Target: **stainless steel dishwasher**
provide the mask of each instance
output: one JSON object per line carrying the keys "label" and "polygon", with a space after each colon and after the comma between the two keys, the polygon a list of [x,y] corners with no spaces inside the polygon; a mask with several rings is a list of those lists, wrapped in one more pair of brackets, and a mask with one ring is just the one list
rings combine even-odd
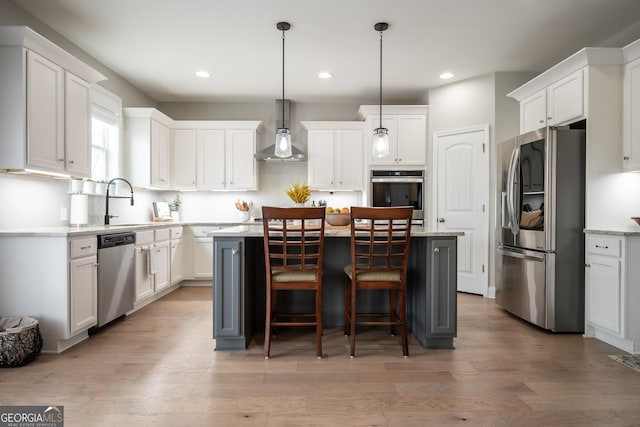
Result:
{"label": "stainless steel dishwasher", "polygon": [[118,233],[118,234],[98,235],[98,328],[103,326],[133,309],[135,294],[135,279],[134,256],[135,233]]}

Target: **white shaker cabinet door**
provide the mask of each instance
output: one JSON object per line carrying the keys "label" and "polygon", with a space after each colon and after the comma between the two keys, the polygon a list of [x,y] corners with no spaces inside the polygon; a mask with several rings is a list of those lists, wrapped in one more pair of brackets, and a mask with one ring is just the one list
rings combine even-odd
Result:
{"label": "white shaker cabinet door", "polygon": [[624,126],[624,167],[625,171],[640,171],[640,59],[636,59],[625,66],[624,75],[624,118],[623,122]]}
{"label": "white shaker cabinet door", "polygon": [[183,242],[181,238],[177,240],[172,240],[170,253],[171,261],[170,274],[171,272],[171,285],[177,284],[179,282],[183,279]]}
{"label": "white shaker cabinet door", "polygon": [[588,255],[587,261],[589,266],[586,270],[587,296],[586,295],[587,311],[587,321],[593,324],[606,329],[616,334],[621,334],[621,261],[617,258],[612,258],[593,255]]}
{"label": "white shaker cabinet door", "polygon": [[522,134],[542,128],[546,125],[546,90],[542,90],[524,99],[520,103],[520,133]]}
{"label": "white shaker cabinet door", "polygon": [[198,189],[202,190],[225,189],[225,130],[218,130],[206,129],[198,131],[198,154],[197,159],[198,181]]}
{"label": "white shaker cabinet door", "polygon": [[196,189],[197,140],[197,130],[193,129],[178,129],[174,131],[173,146],[173,187],[176,189]]}
{"label": "white shaker cabinet door", "polygon": [[307,167],[308,173],[308,183],[311,189],[325,190],[334,188],[334,166],[338,166],[335,161],[334,144],[334,130],[309,130],[308,135],[308,163]]}
{"label": "white shaker cabinet door", "polygon": [[65,166],[64,151],[64,70],[52,62],[31,51],[27,51],[27,118],[28,136],[27,161],[28,165],[54,171],[63,171]]}
{"label": "white shaker cabinet door", "polygon": [[155,243],[156,269],[154,289],[156,293],[170,286],[170,245],[169,241],[164,241]]}
{"label": "white shaker cabinet door", "polygon": [[579,70],[547,87],[547,125],[555,125],[565,123],[584,115],[583,92],[583,71]]}
{"label": "white shaker cabinet door", "polygon": [[83,80],[66,71],[65,76],[65,148],[66,170],[74,175],[91,177],[91,160],[92,156],[91,149],[91,88],[89,84]]}
{"label": "white shaker cabinet door", "polygon": [[170,131],[168,127],[154,120],[151,120],[151,186],[158,188],[169,188],[169,161],[170,139]]}
{"label": "white shaker cabinet door", "polygon": [[399,115],[397,118],[397,129],[398,133],[397,140],[397,163],[403,165],[409,165],[424,166],[426,162],[426,142],[427,129],[426,116],[422,115]]}
{"label": "white shaker cabinet door", "polygon": [[254,157],[256,141],[255,131],[251,130],[227,130],[226,134],[227,184],[227,188],[231,189],[248,190],[256,190],[256,162]]}
{"label": "white shaker cabinet door", "polygon": [[335,133],[336,152],[335,157],[335,172],[336,188],[346,190],[363,190],[363,152],[364,136],[362,130],[337,130]]}
{"label": "white shaker cabinet door", "polygon": [[70,291],[69,295],[70,313],[70,319],[69,330],[71,336],[81,331],[86,330],[97,324],[97,260],[96,256],[74,259],[70,261]]}

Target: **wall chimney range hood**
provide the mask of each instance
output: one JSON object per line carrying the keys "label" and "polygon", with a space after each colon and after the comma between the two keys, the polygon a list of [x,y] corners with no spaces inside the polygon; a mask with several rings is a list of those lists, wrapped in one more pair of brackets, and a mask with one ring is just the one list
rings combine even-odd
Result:
{"label": "wall chimney range hood", "polygon": [[[307,159],[305,153],[301,150],[293,145],[292,146],[292,156],[283,158],[275,156],[275,144],[272,144],[267,147],[257,152],[254,157],[258,161],[306,161]],[[284,127],[290,128],[290,100],[286,99],[284,101],[284,120],[282,121],[277,119],[277,125],[284,123]],[[282,109],[282,104],[283,100],[278,99],[276,102],[276,117],[280,116]]]}

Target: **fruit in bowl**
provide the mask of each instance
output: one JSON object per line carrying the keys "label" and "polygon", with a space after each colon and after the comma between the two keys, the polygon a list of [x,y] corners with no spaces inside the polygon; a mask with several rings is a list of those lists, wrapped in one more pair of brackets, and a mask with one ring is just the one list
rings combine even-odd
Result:
{"label": "fruit in bowl", "polygon": [[328,224],[335,226],[344,226],[349,225],[351,218],[350,212],[349,208],[337,208],[327,207],[326,210],[325,219]]}

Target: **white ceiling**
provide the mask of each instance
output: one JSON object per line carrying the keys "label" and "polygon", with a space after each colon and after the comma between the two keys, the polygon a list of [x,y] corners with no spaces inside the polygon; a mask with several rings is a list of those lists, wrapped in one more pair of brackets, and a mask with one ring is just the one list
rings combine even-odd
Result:
{"label": "white ceiling", "polygon": [[[278,21],[288,21],[293,25],[286,38],[286,78],[285,97],[295,102],[377,102],[379,78],[379,33],[372,28],[376,22],[385,21],[390,25],[383,38],[383,73],[384,101],[391,103],[413,102],[424,94],[428,88],[444,84],[438,77],[444,70],[453,72],[459,80],[495,71],[538,71],[546,69],[585,46],[621,46],[640,37],[640,0],[50,0],[13,0],[19,5],[159,102],[201,101],[206,102],[249,102],[273,100],[281,97],[281,33],[275,28]],[[207,69],[212,76],[205,80],[193,76],[197,69]],[[334,73],[332,80],[318,80],[317,73],[324,70]]]}

